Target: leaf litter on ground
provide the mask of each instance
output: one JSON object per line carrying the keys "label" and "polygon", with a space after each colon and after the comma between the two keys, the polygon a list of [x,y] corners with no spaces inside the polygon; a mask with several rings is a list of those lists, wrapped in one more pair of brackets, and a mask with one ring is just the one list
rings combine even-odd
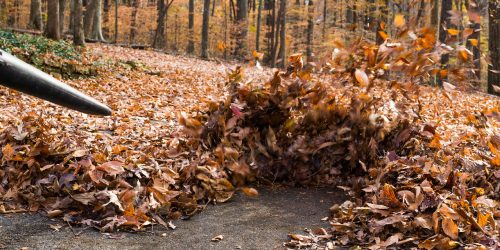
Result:
{"label": "leaf litter on ground", "polygon": [[91,49],[97,54],[142,67],[127,67],[120,65],[101,71],[96,78],[67,80],[70,84],[108,104],[115,110],[111,118],[92,117],[63,109],[4,88],[0,89],[0,101],[2,105],[0,135],[1,156],[0,181],[0,211],[43,211],[52,217],[61,217],[69,223],[89,226],[112,232],[119,228],[138,230],[155,223],[169,227],[171,220],[188,217],[202,210],[208,202],[226,202],[238,189],[250,196],[258,196],[258,191],[247,186],[251,182],[338,186],[350,196],[349,200],[331,207],[330,228],[308,230],[307,235],[292,234],[285,246],[291,248],[333,248],[337,246],[359,246],[373,249],[407,247],[449,249],[458,247],[473,248],[494,248],[499,246],[499,218],[500,166],[499,99],[488,95],[456,91],[463,87],[464,70],[452,70],[447,81],[445,91],[417,84],[439,72],[433,63],[441,51],[429,47],[432,32],[422,28],[408,41],[375,46],[361,39],[336,51],[319,66],[305,64],[300,54],[291,55],[287,70],[273,71],[259,67],[230,69],[226,64],[95,44]]}

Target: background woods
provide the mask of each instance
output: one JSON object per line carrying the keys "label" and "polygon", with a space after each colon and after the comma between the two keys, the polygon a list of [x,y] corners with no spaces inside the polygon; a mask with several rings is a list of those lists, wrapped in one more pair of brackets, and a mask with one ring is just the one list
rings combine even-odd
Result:
{"label": "background woods", "polygon": [[[115,43],[143,48],[149,47],[170,52],[195,54],[207,58],[221,57],[248,60],[257,55],[262,62],[270,66],[284,66],[288,54],[300,52],[306,55],[307,61],[321,62],[340,42],[348,44],[362,38],[381,44],[385,41],[391,42],[392,38],[399,37],[408,30],[433,29],[428,34],[429,43],[442,43],[441,70],[437,72],[426,82],[440,84],[449,80],[448,73],[466,67],[471,68],[473,76],[469,83],[471,87],[494,93],[499,81],[498,29],[499,23],[499,0],[364,0],[360,1],[330,0],[142,0],[1,0],[0,5],[0,27],[21,30],[25,29],[43,31],[46,36],[55,39],[72,38],[77,45],[83,45],[85,40]],[[405,35],[413,36],[411,32]]]}

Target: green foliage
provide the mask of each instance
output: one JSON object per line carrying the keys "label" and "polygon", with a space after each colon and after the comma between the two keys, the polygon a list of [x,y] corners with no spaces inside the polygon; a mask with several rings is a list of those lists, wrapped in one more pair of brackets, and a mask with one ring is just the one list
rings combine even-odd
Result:
{"label": "green foliage", "polygon": [[45,71],[58,74],[65,77],[86,76],[91,76],[97,74],[97,64],[98,60],[86,60],[90,55],[82,48],[75,47],[70,43],[64,40],[56,41],[48,39],[42,36],[37,36],[25,34],[17,34],[7,31],[0,30],[0,48],[39,68]]}

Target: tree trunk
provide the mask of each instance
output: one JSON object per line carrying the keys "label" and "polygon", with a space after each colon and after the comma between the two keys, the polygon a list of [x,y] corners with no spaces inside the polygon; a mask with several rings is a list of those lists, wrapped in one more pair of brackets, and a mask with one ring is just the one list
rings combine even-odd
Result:
{"label": "tree trunk", "polygon": [[439,0],[433,0],[432,10],[431,15],[431,25],[432,27],[436,27],[439,31]]}
{"label": "tree trunk", "polygon": [[92,38],[97,40],[100,41],[105,41],[102,30],[102,0],[94,0],[95,6],[94,18],[93,22],[92,33]]}
{"label": "tree trunk", "polygon": [[114,38],[114,42],[117,43],[118,39],[119,32],[118,25],[118,14],[119,0],[115,0],[115,28],[114,26],[115,31]]}
{"label": "tree trunk", "polygon": [[[447,25],[445,25],[449,20],[451,16],[450,12],[452,8],[452,0],[443,0],[442,2],[440,20],[441,20],[440,25],[441,23],[439,30],[439,41],[444,44],[446,43],[447,33],[448,33],[446,29]],[[444,69],[448,67],[449,57],[449,55],[450,54],[446,53],[441,56],[441,65]],[[446,77],[439,77],[438,82],[439,85],[442,86],[442,81],[446,80],[448,78]]]}
{"label": "tree trunk", "polygon": [[419,6],[416,18],[416,27],[420,27],[419,23],[425,9],[425,1],[421,1]]}
{"label": "tree trunk", "polygon": [[307,24],[308,22],[307,29],[307,46],[306,51],[307,61],[310,62],[314,60],[312,60],[313,54],[313,48],[312,42],[313,42],[314,22],[314,10],[313,1],[309,0],[308,11],[308,17]]}
{"label": "tree trunk", "polygon": [[259,1],[258,7],[257,22],[256,39],[256,51],[259,51],[260,49],[260,41],[261,25],[261,21],[262,3],[264,1],[260,0]]}
{"label": "tree trunk", "polygon": [[75,8],[75,2],[74,0],[70,0],[70,6],[69,4],[70,12],[69,25],[68,29],[68,33],[73,34],[74,30],[74,26],[75,12],[74,14]]}
{"label": "tree trunk", "polygon": [[207,59],[208,57],[208,53],[209,33],[209,25],[210,5],[210,0],[204,0],[203,9],[203,18],[202,29],[201,50],[201,57]]}
{"label": "tree trunk", "polygon": [[279,34],[281,22],[280,23],[281,17],[281,12],[279,8],[278,11],[277,18],[274,18],[276,16],[275,12],[276,8],[276,1],[278,0],[274,0],[273,12],[273,33],[272,31],[273,37],[270,39],[274,40],[272,42],[272,55],[271,53],[272,60],[271,65],[272,67],[276,67],[276,62],[278,54],[278,50]]}
{"label": "tree trunk", "polygon": [[248,24],[247,14],[248,12],[248,0],[237,0],[237,9],[236,22],[237,28],[236,35],[236,45],[234,54],[237,58],[242,59],[246,56],[248,45],[247,46]]}
{"label": "tree trunk", "polygon": [[59,24],[60,32],[61,36],[64,36],[65,20],[65,14],[66,4],[66,0],[59,0]]}
{"label": "tree trunk", "polygon": [[61,38],[59,24],[59,0],[48,0],[47,11],[47,28],[46,33],[47,37],[51,39],[58,40]]}
{"label": "tree trunk", "polygon": [[85,10],[84,17],[84,31],[85,37],[89,38],[93,38],[92,36],[93,30],[92,30],[95,17],[96,7],[95,2],[98,0],[88,0],[87,3]]}
{"label": "tree trunk", "polygon": [[85,38],[83,28],[83,11],[82,0],[73,0],[73,5],[72,3],[73,10],[72,10],[74,14],[73,19],[74,17],[72,31],[73,29],[73,41],[74,45],[81,46],[85,46]]}
{"label": "tree trunk", "polygon": [[280,3],[281,18],[280,21],[281,25],[280,30],[280,53],[279,53],[281,60],[280,64],[283,69],[286,65],[286,15],[286,4],[287,4],[286,0],[281,0]]}
{"label": "tree trunk", "polygon": [[29,28],[39,30],[43,30],[43,27],[41,7],[42,7],[41,0],[31,0],[30,11],[30,18],[28,26]]}
{"label": "tree trunk", "polygon": [[191,53],[190,54],[194,53],[195,49],[194,44],[194,10],[195,0],[189,0],[189,5],[188,24],[188,38],[187,53]]}
{"label": "tree trunk", "polygon": [[140,0],[135,0],[134,7],[131,14],[131,24],[129,40],[129,44],[133,44],[135,42],[135,38],[137,33],[137,26],[136,28],[137,22],[137,18],[138,8],[140,4]]}
{"label": "tree trunk", "polygon": [[164,47],[165,27],[166,5],[165,0],[158,0],[157,5],[157,29],[156,29],[153,43],[152,47],[158,49],[162,48]]}
{"label": "tree trunk", "polygon": [[488,8],[489,24],[489,50],[491,59],[491,63],[488,68],[488,93],[493,94],[500,95],[500,92],[495,91],[494,86],[500,87],[500,35],[500,3],[498,0],[496,1],[490,0]]}
{"label": "tree trunk", "polygon": [[323,11],[323,18],[322,35],[323,39],[327,38],[326,37],[326,26],[328,21],[327,20],[327,6],[328,8],[327,1],[329,0],[324,0]]}
{"label": "tree trunk", "polygon": [[103,5],[103,13],[104,11],[103,18],[103,29],[102,27],[104,37],[108,39],[110,38],[110,31],[109,27],[110,17],[110,0],[104,0]]}

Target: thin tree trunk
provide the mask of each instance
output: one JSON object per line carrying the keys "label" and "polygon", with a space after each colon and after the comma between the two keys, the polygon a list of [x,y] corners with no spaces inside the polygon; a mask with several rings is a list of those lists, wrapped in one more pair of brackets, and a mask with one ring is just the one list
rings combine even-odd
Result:
{"label": "thin tree trunk", "polygon": [[436,27],[439,31],[439,9],[440,5],[439,4],[439,0],[433,0],[432,10],[431,15],[431,23],[432,27]]}
{"label": "thin tree trunk", "polygon": [[190,54],[194,53],[195,49],[194,44],[194,10],[195,0],[189,0],[189,4],[188,25],[188,40],[187,53],[191,53]]}
{"label": "thin tree trunk", "polygon": [[47,21],[47,29],[46,33],[47,37],[51,39],[58,40],[61,38],[59,24],[59,0],[48,0]]}
{"label": "thin tree trunk", "polygon": [[327,4],[328,0],[324,0],[323,11],[323,18],[322,35],[323,39],[325,39],[326,35],[326,26],[328,21],[327,20],[327,9],[328,5]]}
{"label": "thin tree trunk", "polygon": [[137,33],[137,26],[136,28],[137,21],[137,17],[138,9],[140,2],[140,0],[135,0],[134,7],[131,14],[131,24],[129,40],[129,44],[133,44],[135,42],[135,38]]}
{"label": "thin tree trunk", "polygon": [[[446,25],[445,25],[449,20],[451,16],[450,12],[452,8],[452,0],[444,0],[442,1],[441,14],[441,20],[441,24],[439,30],[439,41],[444,44],[446,43],[447,34],[447,30],[445,29]],[[448,66],[449,59],[449,55],[450,54],[446,53],[441,56],[441,64],[443,68],[447,68]],[[438,83],[441,87],[442,86],[442,82],[448,78],[439,76]]]}
{"label": "thin tree trunk", "polygon": [[500,87],[500,30],[500,2],[497,0],[490,0],[488,9],[489,23],[489,50],[491,59],[491,63],[488,68],[488,93],[493,94],[500,95],[500,92],[495,91],[494,86]]}
{"label": "thin tree trunk", "polygon": [[224,20],[224,25],[223,23],[224,29],[224,54],[223,52],[224,59],[227,59],[227,50],[226,45],[227,47],[228,33],[228,25],[227,2],[226,0],[222,0],[223,2]]}
{"label": "thin tree trunk", "polygon": [[258,7],[257,22],[256,39],[256,51],[259,51],[260,49],[260,41],[261,25],[261,21],[262,3],[264,1],[260,0],[259,0]]}
{"label": "thin tree trunk", "polygon": [[75,8],[75,2],[74,0],[70,0],[70,15],[69,22],[68,33],[73,34],[74,30],[74,26],[75,12],[74,14]]}
{"label": "thin tree trunk", "polygon": [[152,47],[158,49],[163,48],[164,44],[165,32],[165,23],[166,9],[166,5],[165,0],[158,0],[157,5],[157,27],[153,41]]}
{"label": "thin tree trunk", "polygon": [[174,51],[177,51],[178,47],[177,44],[178,46],[178,38],[179,26],[178,17],[178,13],[175,13],[175,17],[174,34],[174,43],[173,47]]}
{"label": "thin tree trunk", "polygon": [[115,28],[114,26],[115,31],[114,38],[114,42],[117,43],[118,39],[119,32],[118,25],[118,16],[119,10],[118,12],[119,4],[119,0],[115,0]]}
{"label": "thin tree trunk", "polygon": [[312,42],[313,42],[314,22],[314,10],[313,1],[309,0],[308,13],[308,17],[307,24],[308,22],[307,29],[307,46],[306,51],[307,61],[309,62],[314,60],[312,60],[313,54],[313,48]]}
{"label": "thin tree trunk", "polygon": [[238,58],[243,59],[247,52],[248,44],[247,46],[248,24],[247,14],[248,12],[248,0],[237,0],[237,12],[236,21],[237,25],[236,42],[235,52],[234,55]]}
{"label": "thin tree trunk", "polygon": [[281,0],[280,3],[281,18],[280,21],[281,25],[280,30],[280,53],[279,53],[281,60],[280,64],[283,69],[286,65],[286,4],[287,4],[286,0]]}
{"label": "thin tree trunk", "polygon": [[[274,26],[273,35],[274,35],[272,39],[273,39],[272,44],[273,42],[272,48],[272,52],[271,57],[272,55],[272,61],[271,65],[272,67],[276,67],[276,62],[278,54],[278,50],[279,34],[281,22],[280,23],[281,17],[281,13],[278,9],[277,18],[273,18],[273,22]],[[276,2],[278,0],[274,0],[275,6],[274,4],[273,12],[273,16],[275,16]],[[284,0],[280,0],[282,1]]]}
{"label": "thin tree trunk", "polygon": [[420,24],[420,20],[423,14],[423,12],[425,9],[425,1],[422,0],[420,3],[417,14],[416,19],[416,26],[419,27],[420,27],[419,22]]}
{"label": "thin tree trunk", "polygon": [[73,14],[74,12],[73,19],[74,17],[73,24],[73,43],[78,46],[85,46],[85,40],[83,28],[83,11],[82,0],[73,0]]}
{"label": "thin tree trunk", "polygon": [[214,16],[215,14],[215,10],[216,0],[213,0],[211,12],[211,16]]}
{"label": "thin tree trunk", "polygon": [[66,0],[59,0],[59,24],[60,32],[61,36],[64,36],[65,20],[65,14],[66,4]]}
{"label": "thin tree trunk", "polygon": [[30,28],[38,30],[43,30],[42,14],[41,7],[42,7],[41,0],[31,0],[30,11],[30,18],[28,26]]}
{"label": "thin tree trunk", "polygon": [[89,38],[95,38],[93,37],[92,37],[93,29],[93,23],[95,19],[96,5],[97,4],[95,4],[97,0],[88,0],[87,3],[84,15],[84,31],[85,37]]}
{"label": "thin tree trunk", "polygon": [[209,18],[210,12],[209,14],[210,8],[210,0],[204,0],[203,9],[203,18],[202,31],[201,52],[201,57],[207,59],[208,57],[208,52],[209,32]]}
{"label": "thin tree trunk", "polygon": [[102,27],[103,34],[105,38],[110,39],[110,31],[109,27],[110,17],[110,0],[104,0],[103,5],[103,12],[104,12],[103,16],[103,20],[102,24],[103,28]]}

